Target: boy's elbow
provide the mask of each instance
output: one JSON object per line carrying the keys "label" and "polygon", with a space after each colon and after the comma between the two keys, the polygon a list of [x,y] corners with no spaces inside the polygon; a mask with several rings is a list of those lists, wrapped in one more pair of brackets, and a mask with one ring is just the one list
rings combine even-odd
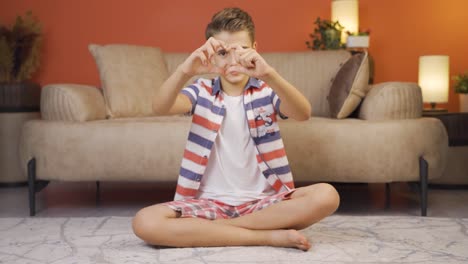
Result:
{"label": "boy's elbow", "polygon": [[310,117],[310,113],[306,111],[301,111],[303,112],[297,112],[293,115],[290,115],[290,117],[297,121],[307,121]]}
{"label": "boy's elbow", "polygon": [[305,121],[309,120],[310,116],[308,113],[306,114],[302,114],[296,118],[296,120],[301,121]]}
{"label": "boy's elbow", "polygon": [[301,121],[305,121],[309,120],[310,116],[311,118],[312,111],[310,103],[308,103],[302,112],[298,120]]}
{"label": "boy's elbow", "polygon": [[303,107],[300,109],[298,109],[294,112],[289,115],[287,113],[285,114],[297,121],[308,121],[311,115],[311,108],[309,103],[308,105]]}
{"label": "boy's elbow", "polygon": [[166,115],[168,113],[167,109],[164,108],[160,103],[153,101],[152,104],[152,110],[154,114],[158,116],[162,115]]}

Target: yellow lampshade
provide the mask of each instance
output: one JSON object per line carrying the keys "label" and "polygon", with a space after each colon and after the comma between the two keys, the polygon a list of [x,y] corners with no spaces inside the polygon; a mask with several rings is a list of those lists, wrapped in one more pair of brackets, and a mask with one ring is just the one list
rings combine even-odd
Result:
{"label": "yellow lampshade", "polygon": [[436,103],[444,103],[448,102],[449,80],[449,56],[443,55],[430,55],[426,56],[420,56],[419,61],[419,74],[418,83],[422,90],[423,98],[423,102]]}
{"label": "yellow lampshade", "polygon": [[344,30],[342,31],[341,40],[342,44],[346,42],[347,36],[346,31],[350,31],[352,33],[357,33],[359,26],[359,5],[358,0],[332,0],[332,9],[331,20],[336,21],[338,20],[341,25],[344,26]]}

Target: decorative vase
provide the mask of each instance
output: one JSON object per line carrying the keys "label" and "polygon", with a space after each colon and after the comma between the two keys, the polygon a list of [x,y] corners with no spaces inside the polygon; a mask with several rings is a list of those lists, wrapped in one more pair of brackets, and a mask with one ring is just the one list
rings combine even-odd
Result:
{"label": "decorative vase", "polygon": [[468,93],[459,93],[460,105],[460,112],[468,112]]}
{"label": "decorative vase", "polygon": [[26,112],[39,111],[40,105],[40,94],[41,92],[40,85],[35,83],[29,82],[23,82],[21,83],[0,83],[0,112]]}

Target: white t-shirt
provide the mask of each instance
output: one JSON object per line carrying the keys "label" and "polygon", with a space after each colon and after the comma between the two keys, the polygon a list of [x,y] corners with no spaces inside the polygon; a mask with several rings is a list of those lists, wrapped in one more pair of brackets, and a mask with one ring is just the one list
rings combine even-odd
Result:
{"label": "white t-shirt", "polygon": [[223,94],[226,112],[225,116],[212,149],[204,176],[202,178],[197,198],[215,199],[224,203],[235,206],[258,199],[262,199],[275,193],[274,189],[270,185],[262,174],[258,166],[254,142],[251,138],[243,104],[243,96],[230,96]]}

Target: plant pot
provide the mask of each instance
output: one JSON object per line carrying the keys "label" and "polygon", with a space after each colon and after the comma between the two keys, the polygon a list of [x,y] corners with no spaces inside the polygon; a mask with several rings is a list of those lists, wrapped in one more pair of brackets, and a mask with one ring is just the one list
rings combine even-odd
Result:
{"label": "plant pot", "polygon": [[23,82],[21,83],[0,83],[0,112],[32,112],[39,111],[40,105],[40,97],[41,89],[40,85],[35,83],[29,82]]}
{"label": "plant pot", "polygon": [[346,46],[349,48],[368,48],[369,46],[369,36],[348,36]]}
{"label": "plant pot", "polygon": [[468,93],[459,93],[460,105],[460,112],[468,112]]}
{"label": "plant pot", "polygon": [[340,49],[341,47],[341,31],[334,29],[328,29],[324,31],[323,32],[322,37],[326,49]]}

